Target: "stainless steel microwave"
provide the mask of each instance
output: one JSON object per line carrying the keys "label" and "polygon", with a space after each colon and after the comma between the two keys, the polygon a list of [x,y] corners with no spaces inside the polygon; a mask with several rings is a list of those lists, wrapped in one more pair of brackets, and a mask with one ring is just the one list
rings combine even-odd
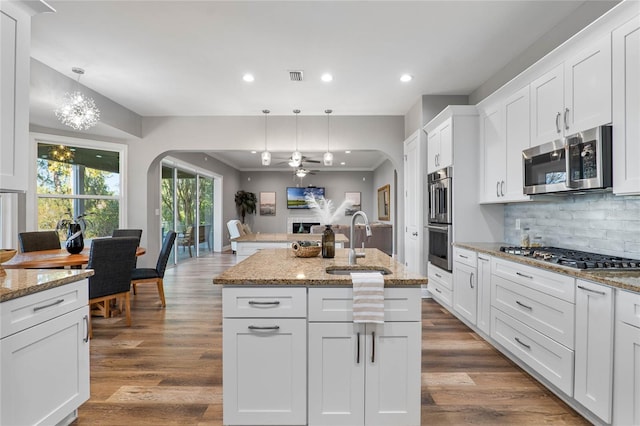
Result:
{"label": "stainless steel microwave", "polygon": [[610,188],[612,184],[612,155],[611,151],[612,137],[612,126],[601,126],[538,146],[524,150],[522,155],[523,169],[524,194],[540,194]]}

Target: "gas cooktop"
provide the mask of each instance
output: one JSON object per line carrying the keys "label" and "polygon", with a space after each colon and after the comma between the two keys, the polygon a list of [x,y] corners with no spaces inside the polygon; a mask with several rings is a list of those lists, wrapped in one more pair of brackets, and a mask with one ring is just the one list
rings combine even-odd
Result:
{"label": "gas cooktop", "polygon": [[552,247],[527,247],[503,246],[499,250],[510,254],[524,256],[565,266],[580,269],[640,269],[640,260],[636,259],[631,259],[567,249]]}

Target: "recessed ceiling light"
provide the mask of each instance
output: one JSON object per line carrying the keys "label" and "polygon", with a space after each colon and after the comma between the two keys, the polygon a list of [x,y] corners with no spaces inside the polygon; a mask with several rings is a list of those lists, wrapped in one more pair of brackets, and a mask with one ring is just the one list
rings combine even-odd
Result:
{"label": "recessed ceiling light", "polygon": [[102,155],[98,154],[96,154],[95,157],[98,158],[102,158]]}
{"label": "recessed ceiling light", "polygon": [[329,73],[325,73],[321,76],[321,80],[324,82],[331,82],[333,79],[333,75]]}
{"label": "recessed ceiling light", "polygon": [[253,75],[254,74],[247,73],[242,76],[244,77],[242,77],[245,82],[253,82],[255,79]]}
{"label": "recessed ceiling light", "polygon": [[346,162],[340,162],[340,165],[344,165],[342,166],[346,165]]}
{"label": "recessed ceiling light", "polygon": [[403,82],[408,82],[412,80],[413,78],[413,76],[409,74],[404,74],[400,77],[400,81]]}
{"label": "recessed ceiling light", "polygon": [[346,154],[350,154],[352,152],[350,150],[346,150],[345,152]]}
{"label": "recessed ceiling light", "polygon": [[251,152],[252,154],[256,154],[258,152],[256,150],[252,150]]}

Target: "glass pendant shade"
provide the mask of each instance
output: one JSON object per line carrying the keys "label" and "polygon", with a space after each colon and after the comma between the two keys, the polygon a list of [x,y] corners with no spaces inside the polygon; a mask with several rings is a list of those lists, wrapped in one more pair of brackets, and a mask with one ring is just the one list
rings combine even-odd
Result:
{"label": "glass pendant shade", "polygon": [[269,166],[271,162],[271,153],[267,151],[265,151],[261,153],[262,166]]}
{"label": "glass pendant shade", "polygon": [[325,152],[323,156],[323,162],[325,166],[332,166],[333,162],[333,154],[330,152]]}
{"label": "glass pendant shade", "polygon": [[307,170],[303,169],[298,169],[296,172],[296,176],[302,178],[306,176],[307,172]]}
{"label": "glass pendant shade", "polygon": [[291,160],[290,165],[293,167],[297,167],[301,165],[302,160],[302,156],[301,152],[297,151],[294,151],[291,156]]}

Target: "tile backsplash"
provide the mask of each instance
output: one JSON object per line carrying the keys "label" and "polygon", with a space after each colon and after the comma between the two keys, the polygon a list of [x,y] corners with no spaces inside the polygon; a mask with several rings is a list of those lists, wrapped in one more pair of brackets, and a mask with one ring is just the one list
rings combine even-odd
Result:
{"label": "tile backsplash", "polygon": [[[504,211],[505,241],[510,244],[520,245],[523,229],[527,228],[532,243],[537,235],[544,245],[561,247],[631,258],[640,259],[640,196],[615,196],[610,193],[594,193],[561,197],[554,197],[549,200],[506,205]],[[516,219],[520,219],[520,230],[516,229]]]}

